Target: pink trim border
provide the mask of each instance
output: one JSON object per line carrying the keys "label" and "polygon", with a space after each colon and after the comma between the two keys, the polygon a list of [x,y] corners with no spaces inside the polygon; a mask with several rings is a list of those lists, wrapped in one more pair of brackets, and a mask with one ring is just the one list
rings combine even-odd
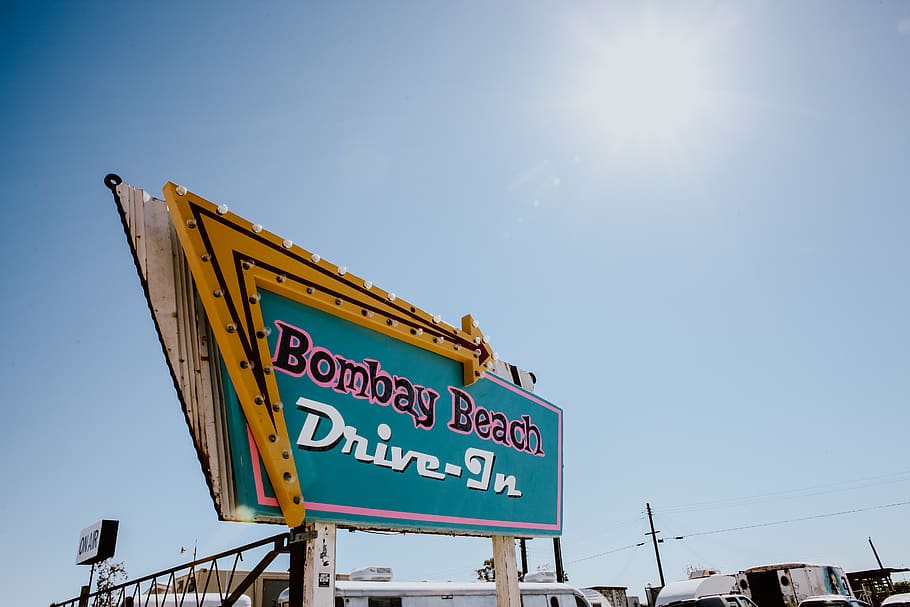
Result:
{"label": "pink trim border", "polygon": [[263,479],[260,468],[260,457],[253,437],[249,426],[247,424],[247,436],[250,448],[251,463],[253,469],[254,483],[256,490],[257,500],[260,505],[279,507],[279,503],[276,497],[269,497],[265,495]]}
{"label": "pink trim border", "polygon": [[559,524],[541,523],[532,523],[449,516],[378,509],[352,507],[312,502],[307,502],[307,509],[343,514],[375,516],[432,522],[466,524],[480,524],[493,527],[517,527],[529,529],[552,530],[559,530]]}

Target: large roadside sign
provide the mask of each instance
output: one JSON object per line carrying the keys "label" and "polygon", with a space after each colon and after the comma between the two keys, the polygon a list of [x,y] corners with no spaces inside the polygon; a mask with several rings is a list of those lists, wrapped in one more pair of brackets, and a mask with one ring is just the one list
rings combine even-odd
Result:
{"label": "large roadside sign", "polygon": [[[266,326],[273,328],[268,340],[279,393],[289,400],[283,408],[309,520],[394,527],[497,532],[503,534],[551,533],[558,529],[561,412],[557,408],[491,373],[464,387],[460,365],[440,356],[263,290],[260,302]],[[247,455],[251,473],[239,475],[254,482],[242,503],[257,510],[274,503],[255,464],[256,453],[236,404],[232,403],[232,453]],[[234,466],[244,468],[240,456]]]}
{"label": "large roadside sign", "polygon": [[[198,328],[202,360],[211,361],[212,389],[194,388],[196,396],[180,394],[218,512],[224,519],[283,523],[293,527],[307,520],[349,526],[484,535],[553,536],[561,534],[562,480],[562,409],[495,373],[501,368],[478,325],[467,315],[458,328],[313,253],[171,182],[163,188],[169,217],[167,237],[183,260],[194,287],[185,314],[204,312],[204,327]],[[161,215],[144,207],[164,204],[116,183],[124,220],[128,235],[140,212],[160,217],[142,222],[147,258]],[[137,238],[130,237],[154,314],[160,308],[136,250]],[[168,345],[167,327],[155,319],[170,362],[179,359]],[[171,364],[177,386],[191,372]],[[191,403],[203,391],[213,403]]]}

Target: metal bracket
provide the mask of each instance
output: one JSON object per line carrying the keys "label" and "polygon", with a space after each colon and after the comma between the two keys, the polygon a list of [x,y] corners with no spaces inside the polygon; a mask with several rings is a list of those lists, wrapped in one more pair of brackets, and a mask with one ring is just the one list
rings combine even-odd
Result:
{"label": "metal bracket", "polygon": [[304,542],[316,539],[318,535],[317,531],[313,531],[301,532],[291,532],[289,535],[288,545],[293,544],[301,542]]}

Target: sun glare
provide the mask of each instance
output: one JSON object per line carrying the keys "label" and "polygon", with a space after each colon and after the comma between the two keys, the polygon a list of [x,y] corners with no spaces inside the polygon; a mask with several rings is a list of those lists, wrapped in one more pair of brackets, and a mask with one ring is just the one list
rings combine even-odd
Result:
{"label": "sun glare", "polygon": [[651,29],[646,29],[605,43],[600,49],[602,53],[592,75],[594,88],[594,99],[588,100],[596,107],[590,108],[613,143],[647,145],[676,142],[695,121],[705,105],[705,79],[703,61],[698,44],[692,39]]}

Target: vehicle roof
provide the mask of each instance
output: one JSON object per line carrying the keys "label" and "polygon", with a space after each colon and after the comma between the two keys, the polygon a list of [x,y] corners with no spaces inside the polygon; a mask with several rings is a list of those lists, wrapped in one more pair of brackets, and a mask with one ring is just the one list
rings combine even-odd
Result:
{"label": "vehicle roof", "polygon": [[910,602],[910,593],[901,593],[897,594],[891,595],[884,599],[881,604],[883,606],[895,604],[904,603]]}
{"label": "vehicle roof", "polygon": [[816,595],[807,597],[800,602],[800,605],[807,602],[831,602],[836,601],[840,602],[852,600],[858,600],[856,597],[837,594],[826,594],[824,595]]}
{"label": "vehicle roof", "polygon": [[704,599],[717,598],[724,599],[729,597],[733,597],[749,599],[751,601],[747,596],[740,593],[720,593],[716,594],[699,595],[698,597],[688,598],[677,600],[663,604],[667,607],[684,604],[696,604],[699,600]]}
{"label": "vehicle roof", "polygon": [[[338,580],[336,584],[336,595],[341,596],[363,596],[368,594],[372,596],[398,595],[404,592],[412,596],[433,596],[441,594],[472,594],[479,595],[495,593],[496,582],[395,582]],[[558,583],[518,583],[522,594],[581,594],[581,591],[570,585]]]}
{"label": "vehicle roof", "polygon": [[[410,596],[469,595],[483,595],[496,594],[496,582],[413,582],[337,580],[335,584],[336,596],[343,597],[368,596],[399,596],[403,594]],[[545,594],[570,594],[574,596],[584,596],[581,590],[571,585],[559,583],[519,583],[520,592],[524,595]],[[280,594],[286,596],[288,592],[287,588]]]}
{"label": "vehicle roof", "polygon": [[668,583],[660,592],[656,601],[657,607],[670,603],[710,595],[733,594],[735,587],[735,577],[731,575],[713,575],[710,576]]}
{"label": "vehicle roof", "polygon": [[794,562],[792,563],[786,563],[770,564],[751,567],[743,570],[744,573],[769,571],[783,569],[793,569],[815,567],[833,567],[831,568],[842,569],[839,566],[831,564],[808,563],[800,562]]}

